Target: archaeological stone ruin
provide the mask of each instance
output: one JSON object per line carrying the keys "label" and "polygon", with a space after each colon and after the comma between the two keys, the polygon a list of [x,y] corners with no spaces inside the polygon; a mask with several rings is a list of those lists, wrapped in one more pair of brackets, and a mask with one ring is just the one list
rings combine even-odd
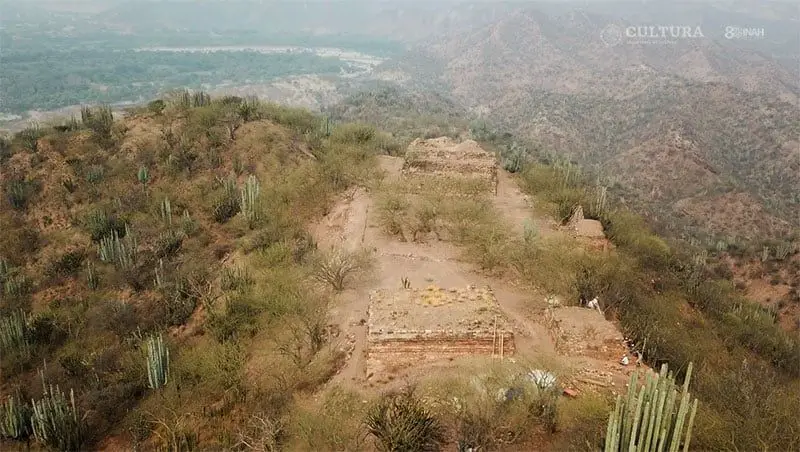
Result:
{"label": "archaeological stone ruin", "polygon": [[423,289],[376,290],[370,295],[367,341],[367,373],[376,373],[397,370],[410,366],[443,361],[465,356],[486,355],[500,358],[513,355],[515,350],[514,335],[511,327],[500,309],[492,289],[488,287],[478,288],[474,286],[446,289],[431,285]]}

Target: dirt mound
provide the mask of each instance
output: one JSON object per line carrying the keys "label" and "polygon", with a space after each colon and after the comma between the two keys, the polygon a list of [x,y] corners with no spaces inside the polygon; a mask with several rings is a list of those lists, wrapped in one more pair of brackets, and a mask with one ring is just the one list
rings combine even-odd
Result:
{"label": "dirt mound", "polygon": [[425,140],[417,139],[409,145],[402,171],[412,193],[440,193],[444,195],[464,195],[469,196],[492,193],[496,194],[497,184],[497,164],[495,155],[482,149],[475,141],[469,140],[459,143],[446,137]]}

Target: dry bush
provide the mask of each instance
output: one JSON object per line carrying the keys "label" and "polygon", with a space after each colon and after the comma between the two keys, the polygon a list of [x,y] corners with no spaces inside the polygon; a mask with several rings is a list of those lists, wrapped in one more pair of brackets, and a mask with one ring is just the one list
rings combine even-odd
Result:
{"label": "dry bush", "polygon": [[370,252],[366,250],[354,252],[334,248],[327,252],[317,252],[312,261],[312,276],[318,281],[328,285],[335,291],[342,291],[353,276],[368,269],[372,263],[372,257]]}
{"label": "dry bush", "polygon": [[560,434],[556,437],[558,442],[554,446],[554,450],[587,451],[597,451],[600,447],[600,439],[604,435],[609,411],[612,407],[609,400],[599,394],[587,391],[574,399],[564,399],[559,403],[558,424]]}
{"label": "dry bush", "polygon": [[402,241],[406,241],[404,230],[407,221],[407,217],[410,204],[406,198],[400,195],[390,192],[380,195],[376,203],[378,207],[378,215],[380,223],[385,232],[392,236],[398,236]]}
{"label": "dry bush", "polygon": [[276,452],[283,450],[282,447],[287,438],[287,427],[285,421],[281,419],[272,419],[270,416],[263,415],[253,415],[250,420],[247,429],[239,433],[237,446],[245,450],[257,452]]}

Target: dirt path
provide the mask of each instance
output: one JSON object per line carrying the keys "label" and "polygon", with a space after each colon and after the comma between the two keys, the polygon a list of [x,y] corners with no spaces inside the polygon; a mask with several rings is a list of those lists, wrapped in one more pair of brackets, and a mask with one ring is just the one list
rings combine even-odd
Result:
{"label": "dirt path", "polygon": [[[407,278],[412,287],[421,288],[433,284],[444,288],[488,285],[493,288],[499,304],[515,331],[516,358],[536,362],[558,362],[559,366],[576,372],[615,376],[614,380],[622,382],[626,377],[619,370],[615,360],[567,356],[558,352],[551,331],[543,320],[543,313],[547,306],[544,294],[515,287],[512,281],[483,276],[474,266],[460,258],[461,251],[452,244],[436,241],[428,243],[401,242],[386,236],[377,223],[373,199],[365,189],[359,187],[345,195],[328,215],[311,229],[320,247],[338,246],[353,250],[364,248],[372,250],[375,257],[374,270],[353,288],[346,290],[338,296],[330,313],[332,323],[337,324],[346,339],[344,346],[349,348],[350,355],[345,365],[331,381],[331,385],[351,385],[362,390],[377,383],[367,374],[365,350],[367,330],[366,324],[370,292],[376,289],[398,289],[401,285],[401,278]],[[552,221],[543,216],[534,216],[528,200],[508,173],[499,170],[497,196],[493,196],[495,208],[509,223],[516,234],[523,235],[526,222],[532,223],[538,231],[552,231]],[[399,177],[403,162],[401,158],[380,156],[380,165],[389,179]],[[410,380],[431,370],[427,369],[407,369],[392,378],[396,382]],[[562,312],[569,321],[569,311]],[[587,326],[587,331],[597,328]]]}

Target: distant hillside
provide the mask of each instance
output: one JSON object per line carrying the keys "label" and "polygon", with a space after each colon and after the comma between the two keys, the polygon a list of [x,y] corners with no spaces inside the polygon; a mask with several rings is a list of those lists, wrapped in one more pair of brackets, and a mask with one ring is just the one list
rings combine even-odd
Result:
{"label": "distant hillside", "polygon": [[326,109],[325,113],[331,116],[335,121],[362,122],[374,125],[391,132],[402,142],[408,142],[417,137],[457,136],[467,128],[468,124],[466,111],[451,99],[441,94],[429,91],[406,90],[391,84],[382,84],[372,90],[359,91],[349,96],[342,101]]}
{"label": "distant hillside", "polygon": [[[535,8],[524,8],[487,26],[480,27],[434,42],[418,50],[445,67],[440,75],[457,100],[485,117],[584,165],[600,169],[624,189],[617,192],[674,231],[710,229],[714,234],[750,239],[786,236],[800,225],[796,212],[800,209],[800,119],[797,108],[800,83],[797,63],[800,53],[786,53],[787,45],[796,33],[786,31],[794,22],[792,17],[774,20],[764,41],[724,40],[719,22],[742,16],[732,13],[727,17],[714,8],[674,7],[669,23],[698,23],[705,31],[705,38],[632,44],[623,36],[619,42],[603,38],[603,30],[610,24],[631,24],[587,10],[551,11],[547,13]],[[659,11],[634,6],[627,16],[648,23],[659,23]],[[724,202],[732,196],[744,202],[747,215],[738,215]],[[718,220],[722,212],[731,212],[709,226],[704,219],[712,214]]]}

